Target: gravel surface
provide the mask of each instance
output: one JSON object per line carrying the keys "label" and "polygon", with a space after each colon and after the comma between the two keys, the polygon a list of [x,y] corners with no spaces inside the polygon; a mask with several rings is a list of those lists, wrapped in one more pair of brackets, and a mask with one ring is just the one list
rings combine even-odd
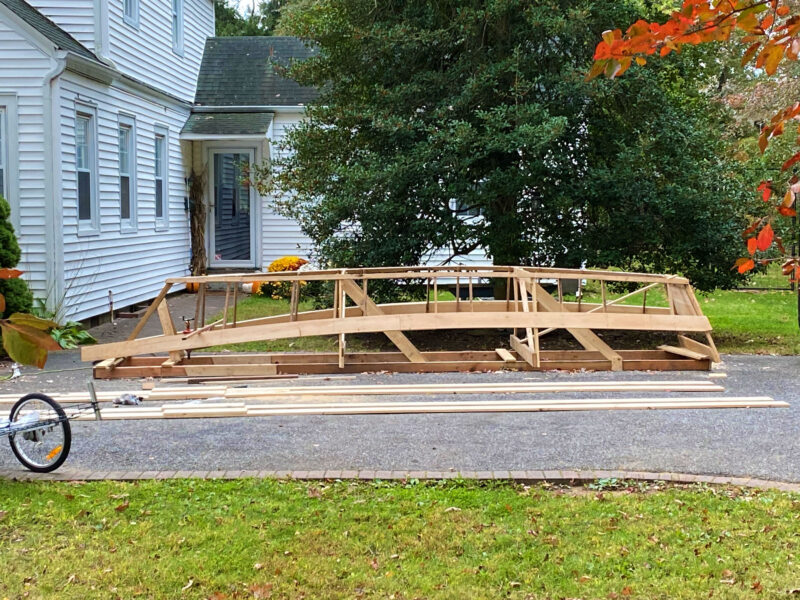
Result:
{"label": "gravel surface", "polygon": [[[746,476],[800,482],[800,403],[796,402],[800,371],[800,357],[725,356],[723,365],[715,369],[728,377],[714,380],[725,386],[725,395],[766,395],[792,403],[789,409],[742,409],[485,414],[457,415],[322,416],[73,423],[73,447],[65,468],[100,470],[307,470],[362,469],[389,470],[458,470],[613,469],[681,472],[715,475]],[[320,379],[274,381],[274,385],[377,383],[446,383],[469,382],[638,380],[699,380],[709,378],[706,372],[547,373],[511,373],[359,375],[355,380],[325,382]],[[0,382],[0,393],[83,390],[91,371],[81,365],[76,351],[54,354],[46,373],[27,375],[16,381]],[[140,380],[97,381],[101,389],[140,390]],[[0,447],[0,470],[19,467],[9,449]],[[596,397],[647,396],[643,393],[595,393],[570,396]],[[526,398],[522,394],[485,399]],[[424,399],[455,400],[454,395]],[[526,397],[541,399],[554,395],[540,394]]]}

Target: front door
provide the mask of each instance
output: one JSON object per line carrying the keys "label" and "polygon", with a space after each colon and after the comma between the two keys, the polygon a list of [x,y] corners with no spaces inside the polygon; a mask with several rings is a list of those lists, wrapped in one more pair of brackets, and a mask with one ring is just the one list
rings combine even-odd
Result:
{"label": "front door", "polygon": [[249,182],[250,165],[253,161],[253,150],[224,149],[226,150],[211,150],[209,179],[210,183],[210,243],[209,262],[211,267],[234,267],[251,268],[255,267],[255,222],[253,190]]}

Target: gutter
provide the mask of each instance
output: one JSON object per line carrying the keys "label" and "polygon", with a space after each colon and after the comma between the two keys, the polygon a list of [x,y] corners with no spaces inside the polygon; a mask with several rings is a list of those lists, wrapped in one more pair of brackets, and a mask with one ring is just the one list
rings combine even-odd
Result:
{"label": "gutter", "polygon": [[49,309],[54,310],[63,305],[65,291],[63,245],[63,210],[61,145],[59,103],[60,78],[67,66],[67,52],[55,51],[55,67],[44,76],[43,91],[43,101],[44,163],[45,243],[47,260],[45,272],[48,286],[46,300]]}
{"label": "gutter", "polygon": [[193,113],[253,113],[272,112],[276,113],[297,112],[303,112],[308,105],[302,104],[295,105],[284,105],[280,106],[272,105],[252,105],[230,106],[213,106],[195,105],[191,108]]}
{"label": "gutter", "polygon": [[191,109],[193,106],[192,102],[180,98],[130,76],[121,73],[114,67],[83,57],[69,51],[66,55],[66,65],[68,69],[89,78],[108,85],[115,83],[121,83],[141,92],[145,93],[186,109]]}

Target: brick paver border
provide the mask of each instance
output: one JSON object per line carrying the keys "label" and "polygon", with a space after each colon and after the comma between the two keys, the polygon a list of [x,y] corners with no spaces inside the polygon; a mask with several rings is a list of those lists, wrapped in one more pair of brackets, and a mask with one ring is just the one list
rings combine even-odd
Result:
{"label": "brick paver border", "polygon": [[543,483],[581,485],[599,480],[612,478],[636,481],[659,481],[688,484],[697,483],[768,489],[790,492],[800,492],[800,483],[794,483],[743,477],[734,477],[677,473],[608,470],[544,470],[446,471],[352,470],[302,471],[280,470],[275,471],[235,470],[201,471],[79,471],[66,469],[47,474],[39,474],[21,470],[0,470],[0,480],[25,481],[90,481],[107,480],[126,481],[160,479],[182,479],[187,478],[204,479],[273,478],[312,481],[341,479],[346,480],[405,480],[409,479],[428,480],[454,479],[508,481],[520,483]]}

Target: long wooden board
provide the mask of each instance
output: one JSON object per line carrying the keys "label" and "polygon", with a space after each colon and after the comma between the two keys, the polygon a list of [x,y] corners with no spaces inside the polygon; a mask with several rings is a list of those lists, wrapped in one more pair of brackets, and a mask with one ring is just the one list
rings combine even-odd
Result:
{"label": "long wooden board", "polygon": [[[471,403],[456,402],[370,403],[271,405],[246,405],[220,406],[185,405],[179,406],[105,408],[101,410],[103,419],[114,420],[208,418],[319,415],[382,415],[454,413],[458,414],[611,410],[635,410],[753,408],[788,408],[788,403],[768,397],[722,397],[684,399],[676,398],[627,398],[610,399],[606,398],[510,402],[506,401]],[[77,420],[92,420],[95,416],[87,414],[79,416]]]}

